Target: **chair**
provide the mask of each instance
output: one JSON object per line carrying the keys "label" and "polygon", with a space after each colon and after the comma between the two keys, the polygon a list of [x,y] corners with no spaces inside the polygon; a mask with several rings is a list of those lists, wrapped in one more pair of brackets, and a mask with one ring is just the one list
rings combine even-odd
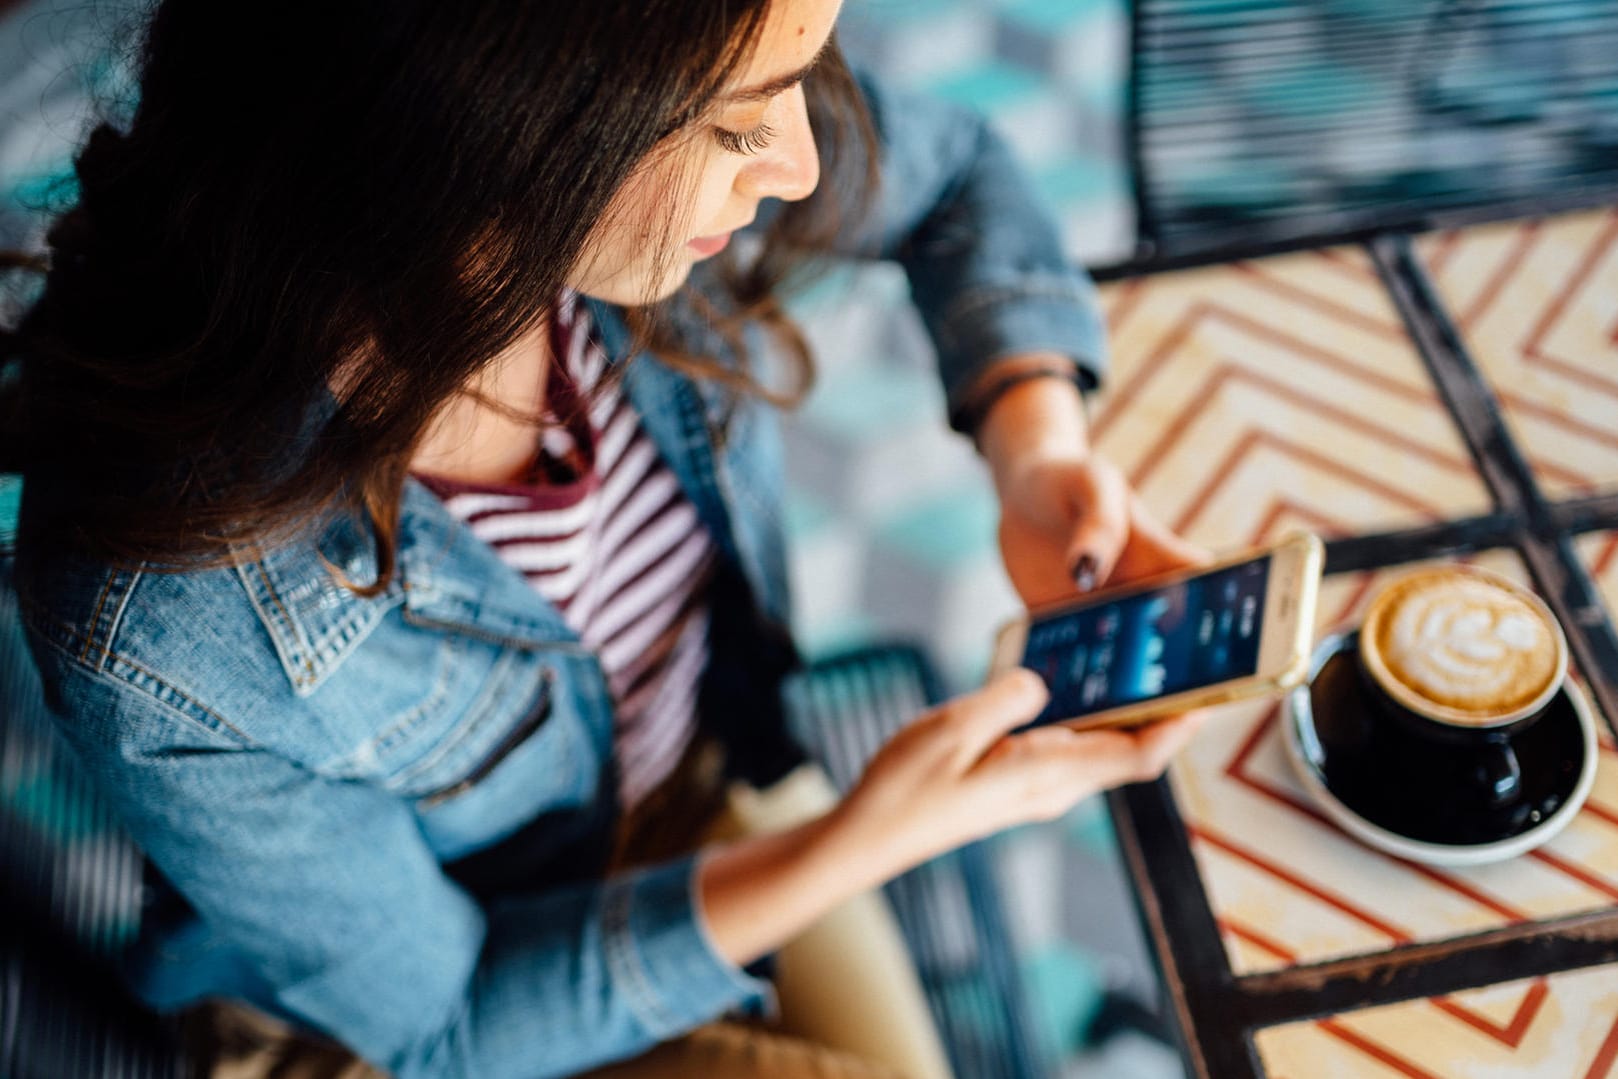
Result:
{"label": "chair", "polygon": [[[1010,931],[987,847],[975,843],[926,864],[892,881],[885,890],[914,959],[956,1076],[960,1079],[1034,1079],[1054,1072],[1038,1045],[1012,949]],[[941,697],[936,676],[921,651],[905,645],[886,645],[847,652],[813,664],[786,688],[793,730],[842,791],[853,784],[872,755],[896,731]]]}
{"label": "chair", "polygon": [[1618,187],[1618,7],[1608,0],[1337,0],[1134,0],[1129,125],[1142,262],[1201,261],[1384,231],[1425,228],[1483,217],[1506,218],[1614,201]]}
{"label": "chair", "polygon": [[151,1014],[122,991],[111,961],[133,939],[140,917],[142,858],[84,778],[45,715],[40,684],[23,637],[12,580],[16,481],[0,476],[0,1075],[15,1079],[181,1079],[193,1072],[179,1043],[174,1023]]}

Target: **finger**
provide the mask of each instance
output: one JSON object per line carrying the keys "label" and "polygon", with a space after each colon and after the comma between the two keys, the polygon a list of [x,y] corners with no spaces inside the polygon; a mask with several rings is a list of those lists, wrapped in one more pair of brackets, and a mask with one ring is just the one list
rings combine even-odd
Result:
{"label": "finger", "polygon": [[1035,775],[1041,769],[1079,769],[1091,785],[1099,789],[1158,776],[1196,733],[1207,719],[1207,710],[1199,710],[1156,721],[1140,728],[1076,731],[1059,725],[1022,732],[1005,739],[995,749],[996,763],[1008,769],[1023,769]]}
{"label": "finger", "polygon": [[1135,742],[1137,773],[1134,779],[1149,779],[1162,774],[1174,757],[1180,753],[1205,723],[1209,714],[1207,710],[1198,710],[1154,722],[1133,732]]}
{"label": "finger", "polygon": [[1084,798],[1106,789],[1143,778],[1147,766],[1139,740],[1131,731],[1113,730],[1077,732],[1055,725],[1014,734],[997,743],[969,777],[982,786],[984,799],[1014,821],[1047,820],[1061,815]]}
{"label": "finger", "polygon": [[980,689],[951,701],[943,707],[944,718],[952,740],[951,751],[957,763],[963,770],[979,760],[990,747],[1010,731],[1029,722],[1039,714],[1049,699],[1049,693],[1042,679],[1031,670],[1015,668],[999,675]]}
{"label": "finger", "polygon": [[1206,549],[1183,538],[1163,524],[1147,506],[1138,493],[1132,490],[1129,494],[1129,514],[1132,533],[1139,533],[1153,547],[1187,564],[1205,564],[1213,561],[1213,554]]}
{"label": "finger", "polygon": [[1193,566],[1205,565],[1213,560],[1209,552],[1177,535],[1156,519],[1136,493],[1130,491],[1128,513],[1130,525],[1129,540],[1121,554],[1115,574],[1119,580],[1131,580],[1149,577]]}
{"label": "finger", "polygon": [[1115,468],[1104,461],[1093,459],[1083,471],[1076,474],[1076,481],[1083,486],[1074,492],[1078,502],[1073,526],[1065,549],[1065,559],[1075,587],[1081,592],[1091,591],[1112,577],[1117,563],[1125,548],[1130,532],[1129,509],[1130,493],[1127,482]]}

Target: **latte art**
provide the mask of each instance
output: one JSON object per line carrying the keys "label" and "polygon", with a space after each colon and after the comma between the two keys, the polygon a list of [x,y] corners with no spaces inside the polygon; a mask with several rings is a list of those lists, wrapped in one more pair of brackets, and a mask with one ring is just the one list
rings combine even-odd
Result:
{"label": "latte art", "polygon": [[1490,726],[1537,705],[1560,681],[1566,663],[1565,644],[1550,612],[1532,595],[1505,580],[1473,569],[1453,567],[1416,574],[1394,582],[1374,601],[1362,633],[1362,652],[1382,686],[1407,706],[1445,722],[1467,726]]}

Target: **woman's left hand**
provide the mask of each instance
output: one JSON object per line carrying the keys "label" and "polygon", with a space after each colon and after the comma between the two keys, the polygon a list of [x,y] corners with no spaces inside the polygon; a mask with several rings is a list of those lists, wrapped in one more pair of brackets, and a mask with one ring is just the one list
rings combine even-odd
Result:
{"label": "woman's left hand", "polygon": [[1206,562],[1208,554],[1171,532],[1153,517],[1119,470],[1094,454],[1075,457],[1023,461],[997,482],[1002,510],[998,538],[1008,575],[1024,603],[1031,607],[1075,596],[1109,583],[1123,583]]}
{"label": "woman's left hand", "polygon": [[[1001,505],[1000,546],[1009,577],[1024,603],[1033,606],[1069,598],[1103,585],[1138,579],[1209,561],[1207,553],[1177,536],[1153,517],[1122,473],[1090,450],[1082,400],[1074,384],[1061,378],[1036,378],[1015,385],[995,402],[978,430],[979,445],[990,466]],[[1049,356],[1028,356],[1008,362],[1049,365]]]}

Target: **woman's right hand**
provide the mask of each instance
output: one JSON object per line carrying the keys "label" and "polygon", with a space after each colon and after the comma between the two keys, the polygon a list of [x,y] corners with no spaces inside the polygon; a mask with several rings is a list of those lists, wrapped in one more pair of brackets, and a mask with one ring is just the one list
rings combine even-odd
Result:
{"label": "woman's right hand", "polygon": [[930,711],[899,732],[873,758],[859,782],[833,811],[787,831],[752,836],[706,852],[699,871],[698,896],[704,922],[718,952],[740,966],[778,947],[845,900],[950,849],[1016,824],[1056,818],[1086,796],[1111,786],[1156,777],[1201,724],[1198,712],[1135,729],[1078,733],[1056,725],[1010,734],[1036,716],[1047,699],[1045,687],[1034,673],[1020,669],[1002,675],[983,688]]}
{"label": "woman's right hand", "polygon": [[1034,718],[1045,705],[1049,693],[1037,675],[1020,668],[1002,674],[980,690],[953,700],[916,719],[880,750],[836,813],[841,827],[864,838],[856,845],[885,862],[884,875],[893,875],[951,849],[1014,825],[1057,818],[1089,795],[1120,784],[1156,778],[1200,726],[1203,713],[1194,712],[1139,728],[1079,732],[1057,725],[1010,733]]}

